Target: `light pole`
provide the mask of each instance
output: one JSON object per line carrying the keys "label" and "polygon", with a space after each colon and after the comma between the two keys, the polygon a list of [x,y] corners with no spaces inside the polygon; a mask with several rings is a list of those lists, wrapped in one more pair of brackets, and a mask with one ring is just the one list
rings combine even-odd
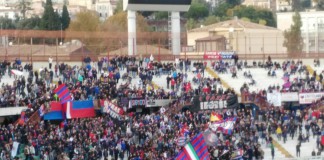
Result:
{"label": "light pole", "polygon": [[61,25],[61,40],[60,45],[64,44],[63,43],[62,36],[62,22]]}

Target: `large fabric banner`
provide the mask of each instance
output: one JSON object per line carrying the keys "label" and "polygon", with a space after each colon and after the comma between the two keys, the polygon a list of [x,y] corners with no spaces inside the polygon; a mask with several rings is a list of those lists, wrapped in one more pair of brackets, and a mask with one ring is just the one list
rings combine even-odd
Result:
{"label": "large fabric banner", "polygon": [[13,142],[12,150],[11,151],[11,155],[12,157],[16,157],[16,156],[18,152],[19,147],[19,143],[15,141],[16,142]]}
{"label": "large fabric banner", "polygon": [[207,110],[218,109],[227,108],[227,104],[226,100],[220,100],[218,101],[212,101],[204,102],[200,102],[200,109],[203,110]]}
{"label": "large fabric banner", "polygon": [[124,110],[110,101],[106,100],[100,100],[100,103],[102,108],[102,112],[105,113],[109,114],[111,117],[116,118],[120,118],[120,116],[124,114]]}
{"label": "large fabric banner", "polygon": [[299,99],[298,92],[284,92],[282,93],[281,94],[281,102],[295,102],[299,101]]}
{"label": "large fabric banner", "polygon": [[300,93],[299,96],[299,103],[302,104],[310,104],[320,99],[324,96],[324,92],[320,92],[318,93]]}
{"label": "large fabric banner", "polygon": [[146,103],[146,100],[144,99],[130,99],[129,102],[129,109],[132,108],[141,107],[145,107]]}
{"label": "large fabric banner", "polygon": [[281,93],[276,91],[271,92],[273,93],[268,92],[267,95],[267,99],[268,103],[269,103],[276,107],[280,107],[281,105]]}
{"label": "large fabric banner", "polygon": [[236,121],[236,117],[232,118],[229,118],[225,120],[216,122],[210,124],[209,128],[213,131],[215,132],[217,131],[221,131],[225,134],[232,134],[232,131],[234,127],[234,125]]}

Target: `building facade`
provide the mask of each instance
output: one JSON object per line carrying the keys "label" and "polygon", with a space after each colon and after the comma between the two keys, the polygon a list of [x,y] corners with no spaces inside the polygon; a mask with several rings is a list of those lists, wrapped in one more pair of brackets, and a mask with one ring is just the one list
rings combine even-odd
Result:
{"label": "building facade", "polygon": [[7,18],[12,20],[16,19],[17,16],[20,16],[20,12],[18,10],[11,7],[8,7],[0,6],[0,17],[2,17]]}
{"label": "building facade", "polygon": [[[304,44],[303,51],[307,53],[324,53],[324,12],[322,11],[311,11],[309,12],[300,12],[300,13],[302,24],[301,30],[303,39],[304,39]],[[293,23],[292,18],[294,14],[294,12],[284,12],[282,13],[277,13],[277,28],[283,31],[288,30]]]}
{"label": "building facade", "polygon": [[245,1],[241,4],[243,5],[250,6],[254,6],[267,9],[271,9],[271,2],[273,1],[269,0],[243,0]]}
{"label": "building facade", "polygon": [[292,9],[291,1],[290,0],[286,1],[288,0],[275,0],[276,2],[276,11],[282,12],[283,11],[291,11]]}
{"label": "building facade", "polygon": [[112,16],[116,7],[116,5],[117,1],[113,0],[97,0],[95,7],[96,12],[97,12],[100,19],[102,21],[106,20],[108,17]]}
{"label": "building facade", "polygon": [[[286,54],[286,48],[282,45],[284,41],[283,32],[275,28],[262,25],[258,24],[237,19],[226,21],[195,29],[189,30],[187,34],[187,38],[188,46],[192,46],[196,52],[200,52],[203,50],[197,48],[197,42],[202,39],[209,37],[223,36],[226,39],[225,50],[230,51],[236,51],[239,55],[250,54],[262,54],[266,55],[275,54]],[[204,51],[213,51],[216,47],[206,47]],[[208,49],[211,48],[212,50]]]}

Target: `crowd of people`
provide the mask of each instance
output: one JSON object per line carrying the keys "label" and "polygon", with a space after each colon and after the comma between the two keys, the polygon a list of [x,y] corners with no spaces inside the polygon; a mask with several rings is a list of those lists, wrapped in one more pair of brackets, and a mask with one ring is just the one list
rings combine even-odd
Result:
{"label": "crowd of people", "polygon": [[[174,159],[184,146],[178,144],[179,137],[184,137],[189,142],[191,138],[201,132],[208,133],[217,137],[207,148],[211,159],[231,159],[235,151],[242,150],[243,154],[241,158],[246,159],[263,159],[266,155],[262,146],[266,144],[271,150],[272,158],[276,157],[273,141],[273,136],[277,136],[280,141],[281,136],[284,142],[289,141],[286,136],[296,137],[300,143],[298,148],[312,136],[318,138],[323,128],[317,122],[324,119],[323,113],[313,117],[312,108],[297,112],[270,107],[265,110],[261,110],[255,113],[253,108],[245,107],[234,107],[215,111],[224,119],[236,117],[236,121],[233,128],[233,133],[229,134],[221,131],[211,132],[210,127],[210,119],[211,111],[203,110],[196,112],[185,110],[170,112],[162,110],[148,114],[143,114],[132,112],[122,115],[118,118],[114,118],[104,113],[100,113],[94,118],[75,119],[56,122],[42,120],[38,123],[30,125],[19,125],[12,123],[0,126],[0,159],[7,160],[15,158],[28,160],[36,158],[47,160],[62,159],[106,159],[110,157],[114,159]],[[27,64],[23,68],[21,63],[16,61],[12,64],[3,61],[6,66],[2,75],[11,74],[9,69],[16,69],[27,73],[27,80],[22,76],[15,75],[14,85],[4,84],[1,89],[0,99],[2,107],[15,106],[28,106],[25,119],[42,106],[49,107],[49,102],[58,100],[57,95],[52,91],[58,86],[53,84],[54,78],[59,78],[59,84],[65,83],[68,87],[74,100],[91,100],[106,99],[111,100],[116,99],[119,106],[124,107],[121,98],[139,98],[152,97],[156,99],[177,99],[171,105],[171,109],[182,105],[196,95],[221,95],[229,93],[236,94],[232,91],[224,91],[220,79],[204,77],[204,72],[207,66],[206,62],[192,62],[188,60],[180,60],[176,63],[166,63],[156,62],[150,58],[146,58],[137,60],[132,57],[119,56],[111,59],[102,58],[94,66],[91,62],[91,58],[86,57],[82,66],[74,66],[64,63],[57,64],[52,67],[52,60],[48,59],[50,65],[34,71],[32,64]],[[161,77],[161,75],[169,75],[165,78],[168,88],[156,88],[152,83],[153,76]],[[19,142],[23,148],[16,157],[10,157],[14,142]],[[229,65],[226,61],[225,63],[213,63],[216,70],[224,72]],[[188,79],[187,72],[192,72],[197,76],[192,80]],[[140,77],[137,85],[132,86],[132,80],[136,77]],[[306,128],[307,134],[302,133],[302,127]],[[122,70],[126,70],[127,74],[121,75]],[[318,142],[319,151],[323,146]]]}

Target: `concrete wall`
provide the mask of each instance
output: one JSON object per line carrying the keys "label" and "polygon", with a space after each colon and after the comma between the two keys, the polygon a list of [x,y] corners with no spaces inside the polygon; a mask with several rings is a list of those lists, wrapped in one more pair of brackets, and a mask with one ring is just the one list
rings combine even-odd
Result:
{"label": "concrete wall", "polygon": [[209,34],[206,30],[206,32],[188,32],[187,35],[187,45],[190,46],[195,46],[195,41],[200,38],[204,38],[209,36]]}
{"label": "concrete wall", "polygon": [[244,32],[234,32],[233,35],[233,50],[237,51],[238,54],[264,54],[262,53],[269,54],[281,54],[286,53],[286,49],[287,48],[283,47],[284,37],[282,31],[276,30],[250,30],[248,29]]}

